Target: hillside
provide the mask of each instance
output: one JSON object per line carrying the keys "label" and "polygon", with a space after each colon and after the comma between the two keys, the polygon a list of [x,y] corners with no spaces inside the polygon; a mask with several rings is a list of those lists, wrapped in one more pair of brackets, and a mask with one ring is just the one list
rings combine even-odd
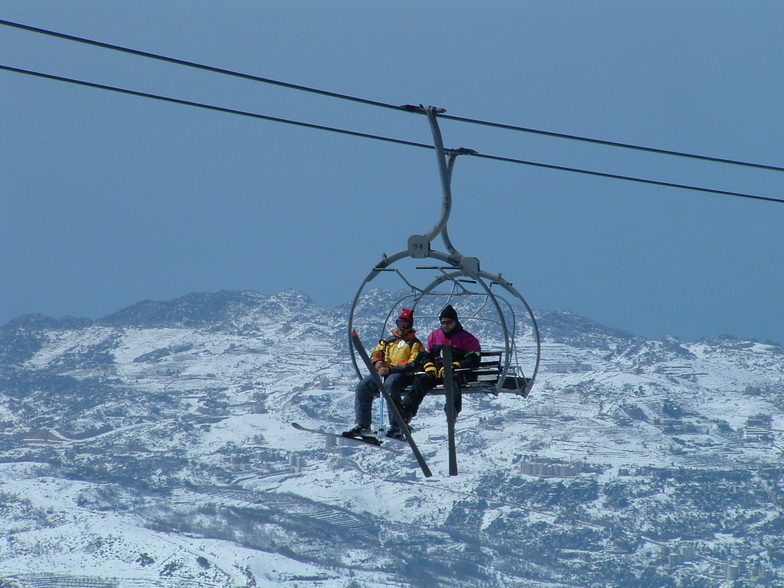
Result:
{"label": "hillside", "polygon": [[[326,588],[410,586],[777,586],[784,582],[784,451],[784,348],[771,344],[728,338],[687,342],[671,338],[647,340],[563,311],[537,313],[543,337],[542,369],[529,398],[509,394],[466,397],[457,428],[459,476],[449,477],[442,398],[427,399],[414,422],[416,438],[435,476],[425,479],[408,451],[395,455],[369,447],[328,443],[325,438],[292,429],[291,422],[338,432],[352,425],[354,372],[346,350],[346,308],[323,309],[297,291],[268,296],[253,291],[192,294],[169,302],[142,302],[98,321],[25,316],[0,329],[0,586],[317,586]],[[370,344],[392,297],[375,291],[358,329]]]}

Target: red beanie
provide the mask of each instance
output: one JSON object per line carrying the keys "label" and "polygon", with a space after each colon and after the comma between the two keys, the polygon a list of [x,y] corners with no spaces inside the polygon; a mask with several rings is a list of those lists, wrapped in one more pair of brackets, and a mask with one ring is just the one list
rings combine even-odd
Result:
{"label": "red beanie", "polygon": [[398,320],[408,320],[413,327],[414,319],[413,314],[413,310],[405,308],[404,308],[401,313],[398,317]]}

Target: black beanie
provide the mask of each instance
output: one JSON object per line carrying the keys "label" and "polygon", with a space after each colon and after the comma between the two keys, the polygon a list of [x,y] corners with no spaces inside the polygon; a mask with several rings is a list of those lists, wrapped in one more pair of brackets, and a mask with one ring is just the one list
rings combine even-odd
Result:
{"label": "black beanie", "polygon": [[451,319],[457,321],[458,317],[457,313],[451,305],[446,305],[442,310],[440,314],[439,319],[446,318]]}

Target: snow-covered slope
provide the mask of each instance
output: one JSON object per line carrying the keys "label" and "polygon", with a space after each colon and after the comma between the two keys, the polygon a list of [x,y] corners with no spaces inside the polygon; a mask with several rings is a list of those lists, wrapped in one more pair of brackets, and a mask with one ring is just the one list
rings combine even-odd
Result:
{"label": "snow-covered slope", "polygon": [[[509,394],[466,397],[457,430],[459,476],[449,477],[443,397],[427,398],[414,423],[415,437],[435,476],[425,479],[404,444],[399,455],[348,442],[347,446],[291,428],[291,422],[338,432],[352,424],[354,372],[346,349],[346,309],[324,310],[296,291],[269,296],[250,291],[194,294],[168,302],[143,302],[98,321],[25,316],[0,328],[0,586],[545,586],[718,586],[734,576],[754,586],[784,583],[782,432],[784,428],[784,349],[775,345],[726,338],[708,341],[645,340],[568,313],[546,312],[538,316],[544,337],[542,369],[529,398]],[[394,295],[374,291],[359,316],[358,330],[371,343]]]}

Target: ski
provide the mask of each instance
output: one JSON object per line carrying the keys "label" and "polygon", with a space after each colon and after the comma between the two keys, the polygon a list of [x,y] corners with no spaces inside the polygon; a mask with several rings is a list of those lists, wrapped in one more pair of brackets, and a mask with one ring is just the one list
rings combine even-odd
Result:
{"label": "ski", "polygon": [[412,437],[410,429],[402,416],[398,407],[389,394],[382,379],[375,370],[365,349],[356,331],[352,331],[351,338],[354,347],[373,378],[384,399],[392,409],[410,447],[425,477],[431,477],[432,473]]}
{"label": "ski", "polygon": [[448,343],[443,346],[441,351],[443,364],[445,373],[444,378],[444,386],[446,397],[446,405],[448,436],[449,466],[449,475],[454,476],[458,475],[455,438],[455,425],[456,417],[454,404],[455,392],[454,388],[455,384],[453,378],[452,353],[451,343]]}
{"label": "ski", "polygon": [[384,446],[382,441],[376,437],[368,435],[362,436],[349,436],[306,427],[296,422],[291,424],[295,429],[328,437],[339,439],[344,439],[365,445],[378,448],[386,451],[400,455],[405,453],[403,451]]}

